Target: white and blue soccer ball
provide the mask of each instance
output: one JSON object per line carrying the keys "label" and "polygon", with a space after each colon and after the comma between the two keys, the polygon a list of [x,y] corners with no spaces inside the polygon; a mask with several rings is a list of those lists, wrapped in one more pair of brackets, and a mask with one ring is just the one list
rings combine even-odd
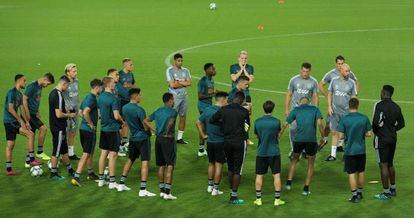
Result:
{"label": "white and blue soccer ball", "polygon": [[211,2],[209,6],[210,10],[216,10],[217,6],[216,7],[216,3],[212,2],[212,4]]}
{"label": "white and blue soccer ball", "polygon": [[39,176],[43,175],[43,171],[41,167],[39,166],[34,166],[32,167],[31,167],[30,171],[30,175],[33,177],[41,177]]}

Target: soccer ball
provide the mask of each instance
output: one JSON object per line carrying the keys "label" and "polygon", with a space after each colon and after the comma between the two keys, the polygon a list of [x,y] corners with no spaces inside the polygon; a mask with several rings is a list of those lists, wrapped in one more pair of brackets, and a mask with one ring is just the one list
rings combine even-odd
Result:
{"label": "soccer ball", "polygon": [[214,3],[210,3],[209,7],[211,11],[212,10],[216,10],[217,6],[216,8],[216,3],[212,2]]}
{"label": "soccer ball", "polygon": [[[52,168],[51,160],[49,160],[47,164],[49,169],[53,169]],[[57,168],[59,168],[60,164],[60,163],[59,159],[57,163]]]}
{"label": "soccer ball", "polygon": [[32,177],[40,177],[43,173],[43,171],[41,167],[39,166],[33,166],[32,168],[31,166],[30,173]]}

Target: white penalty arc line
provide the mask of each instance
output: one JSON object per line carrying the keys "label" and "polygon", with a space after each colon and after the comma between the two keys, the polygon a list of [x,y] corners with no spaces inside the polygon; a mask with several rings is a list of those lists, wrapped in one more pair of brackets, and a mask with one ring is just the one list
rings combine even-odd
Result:
{"label": "white penalty arc line", "polygon": [[[264,36],[243,38],[234,39],[221,41],[217,41],[193,46],[177,50],[167,55],[165,59],[165,63],[168,67],[172,66],[170,61],[174,54],[179,53],[184,53],[184,52],[200,48],[208,47],[223,44],[254,40],[277,38],[299,37],[304,36],[323,35],[327,34],[350,33],[376,32],[397,31],[407,31],[414,30],[414,27],[407,27],[403,28],[388,28],[366,29],[344,30],[322,31],[314,32],[296,33],[280,34]],[[279,94],[283,95],[287,93],[284,91],[269,90],[251,87],[250,90],[269,93]],[[405,104],[414,104],[414,101],[407,101],[401,100],[394,102]],[[217,81],[214,82],[219,85],[231,87],[231,84]],[[378,99],[368,99],[360,98],[361,101],[365,101],[374,102],[378,101]],[[199,80],[201,78],[197,76],[191,76],[194,78]]]}

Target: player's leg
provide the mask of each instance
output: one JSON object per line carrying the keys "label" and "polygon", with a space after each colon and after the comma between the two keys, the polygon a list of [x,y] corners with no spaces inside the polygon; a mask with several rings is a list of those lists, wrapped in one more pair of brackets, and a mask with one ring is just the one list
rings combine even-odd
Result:
{"label": "player's leg", "polygon": [[326,161],[334,161],[336,160],[336,156],[338,141],[338,132],[333,130],[331,131],[332,139],[331,152],[329,156],[324,160]]}
{"label": "player's leg", "polygon": [[74,153],[75,138],[78,125],[78,118],[76,117],[72,119],[69,119],[68,122],[68,137],[67,141],[68,145],[68,154],[70,159],[73,160],[79,160],[80,158],[76,156],[75,151]]}
{"label": "player's leg", "polygon": [[280,174],[281,172],[281,160],[280,155],[278,156],[274,156],[270,158],[269,159],[269,165],[272,171],[273,179],[274,190],[275,192],[274,193],[275,197],[274,206],[278,206],[286,204],[285,203],[285,201],[281,200],[281,186],[282,186]]}
{"label": "player's leg", "polygon": [[173,138],[166,138],[164,142],[164,143],[161,144],[163,156],[164,156],[164,160],[166,160],[167,169],[165,181],[165,194],[164,199],[169,200],[173,200],[178,199],[174,196],[173,196],[171,191],[173,182],[173,173],[176,160],[176,145]]}
{"label": "player's leg", "polygon": [[87,165],[88,159],[89,159],[92,148],[92,142],[93,138],[92,133],[90,133],[86,131],[80,130],[80,139],[83,151],[83,153],[78,163],[77,168],[71,181],[72,185],[77,186],[81,186],[80,177],[80,176],[85,165]]}
{"label": "player's leg", "polygon": [[390,194],[395,197],[397,195],[396,191],[395,174],[395,169],[393,165],[393,161],[396,148],[396,144],[395,143],[390,146],[389,158],[388,165],[389,178],[390,184]]}
{"label": "player's leg", "polygon": [[323,142],[320,144],[319,145],[318,150],[321,150],[328,142],[328,137],[330,133],[330,117],[328,113],[326,116],[325,125],[323,133]]}
{"label": "player's leg", "polygon": [[358,199],[360,199],[360,201],[363,197],[362,193],[363,191],[364,184],[365,178],[365,172],[359,172],[358,175],[358,180],[357,195]]}
{"label": "player's leg", "polygon": [[289,171],[288,174],[288,178],[285,187],[288,190],[290,190],[292,185],[292,182],[294,174],[296,164],[299,159],[300,154],[304,148],[304,147],[303,143],[295,142],[294,141],[293,153],[292,157],[290,161]]}
{"label": "player's leg", "polygon": [[357,176],[355,172],[349,172],[348,177],[349,182],[352,195],[350,199],[349,197],[349,201],[353,203],[358,203],[359,201],[358,197],[357,196],[357,184],[358,184],[357,180]]}
{"label": "player's leg", "polygon": [[118,189],[119,192],[124,191],[128,191],[131,189],[130,188],[126,186],[126,180],[130,170],[133,164],[137,158],[139,158],[140,153],[139,148],[139,142],[131,141],[130,141],[128,145],[129,146],[128,150],[129,155],[127,160],[124,166],[121,178],[117,189]]}
{"label": "player's leg", "polygon": [[224,194],[223,193],[222,191],[219,191],[219,187],[222,177],[222,168],[223,164],[218,162],[215,162],[215,168],[214,181],[212,195],[213,196]]}
{"label": "player's leg", "polygon": [[[215,165],[214,174],[214,183],[213,187],[212,196],[215,196],[223,194],[223,192],[219,191],[219,187],[222,177],[222,169],[223,165],[226,161],[224,149],[224,143],[218,143],[213,146],[208,145],[207,150],[208,148],[209,161],[212,162],[214,161]],[[211,158],[209,157],[212,156]]]}
{"label": "player's leg", "polygon": [[74,172],[75,172],[73,168],[72,167],[69,156],[68,155],[68,148],[66,136],[66,133],[63,132],[63,139],[61,145],[60,152],[62,159],[62,161],[65,165],[69,176],[72,177],[74,176]]}
{"label": "player's leg", "polygon": [[[98,186],[101,187],[105,185],[104,175],[104,171],[106,166],[106,162],[109,152],[110,151],[106,150],[102,149],[101,152],[99,159],[99,169],[98,173],[99,175],[99,179]],[[102,141],[102,138],[101,139]]]}
{"label": "player's leg", "polygon": [[159,183],[160,197],[162,197],[162,199],[165,195],[165,188],[164,175],[166,162],[164,159],[162,152],[161,144],[162,140],[162,137],[157,136],[156,138],[155,145],[155,152],[156,164],[159,168],[158,169],[158,179]]}
{"label": "player's leg", "polygon": [[156,196],[156,194],[152,193],[147,190],[147,182],[149,170],[149,163],[149,158],[144,158],[142,156],[141,167],[141,181],[140,186],[139,197],[146,197],[144,196],[151,197]]}
{"label": "player's leg", "polygon": [[15,142],[15,140],[7,140],[6,153],[6,175],[10,176],[13,175],[20,175],[21,173],[16,171],[12,169],[12,152],[14,148]]}
{"label": "player's leg", "polygon": [[27,143],[26,146],[28,154],[26,157],[26,165],[33,166],[37,166],[43,164],[35,159],[34,148],[34,133],[23,126],[19,128],[19,134],[23,136],[27,139]]}
{"label": "player's leg", "polygon": [[295,120],[294,122],[292,122],[289,126],[289,138],[291,149],[291,151],[289,153],[289,159],[293,159],[292,158],[294,147],[294,138],[296,131],[297,125]]}
{"label": "player's leg", "polygon": [[205,150],[205,141],[203,137],[199,134],[199,143],[198,156],[201,157],[207,155],[207,152]]}
{"label": "player's leg", "polygon": [[177,136],[177,143],[182,144],[188,144],[188,142],[183,139],[183,136],[185,128],[187,115],[188,103],[188,99],[186,95],[184,98],[174,98],[177,105],[176,104],[176,109],[178,113],[179,117],[178,131]]}
{"label": "player's leg", "polygon": [[177,143],[184,144],[189,144],[187,143],[189,142],[185,143],[186,141],[183,140],[183,136],[185,128],[186,122],[186,115],[180,115],[179,117],[178,132],[177,139]]}
{"label": "player's leg", "polygon": [[213,191],[214,183],[215,166],[215,162],[209,162],[208,169],[208,183],[207,192],[210,193]]}
{"label": "player's leg", "polygon": [[308,159],[307,174],[306,178],[305,183],[304,189],[302,194],[305,195],[309,195],[311,193],[309,189],[309,188],[313,174],[314,170],[315,155],[308,155]]}
{"label": "player's leg", "polygon": [[243,204],[244,200],[238,198],[238,186],[239,188],[242,173],[246,150],[247,145],[247,141],[244,141],[233,145],[233,150],[234,168],[232,184],[232,189],[230,201],[233,204]]}
{"label": "player's leg", "polygon": [[174,200],[177,198],[171,194],[172,184],[173,180],[173,176],[174,166],[172,165],[167,165],[166,175],[165,180],[165,194],[164,199],[169,200]]}
{"label": "player's leg", "polygon": [[262,191],[263,175],[267,173],[268,165],[268,157],[261,157],[257,156],[256,159],[256,177],[255,181],[256,199],[254,202],[255,205],[260,206],[262,205],[261,195]]}
{"label": "player's leg", "polygon": [[96,141],[96,132],[93,132],[92,135],[92,139],[91,146],[92,144],[90,151],[89,156],[86,163],[88,172],[87,176],[87,180],[91,180],[97,182],[99,182],[99,176],[98,176],[94,173],[93,166],[94,155],[95,151]]}
{"label": "player's leg", "polygon": [[115,181],[115,177],[116,165],[118,154],[117,156],[118,150],[110,150],[109,153],[109,159],[108,163],[109,171],[109,184],[108,188],[111,189],[116,189],[117,187],[117,185]]}
{"label": "player's leg", "polygon": [[159,164],[158,168],[159,166],[158,170],[158,174],[157,172],[159,182],[160,196],[161,197],[163,198],[165,194],[165,187],[164,176],[165,166],[160,166]]}
{"label": "player's leg", "polygon": [[389,147],[387,146],[382,147],[384,148],[380,148],[378,149],[379,157],[379,163],[381,179],[383,187],[383,193],[375,195],[376,198],[379,199],[386,200],[391,198],[391,196],[389,186],[389,171],[388,167],[389,157]]}
{"label": "player's leg", "polygon": [[38,148],[37,152],[36,157],[40,158],[45,161],[51,160],[50,159],[50,157],[43,152],[44,146],[43,148],[45,140],[48,129],[46,125],[43,125],[39,127],[38,142]]}

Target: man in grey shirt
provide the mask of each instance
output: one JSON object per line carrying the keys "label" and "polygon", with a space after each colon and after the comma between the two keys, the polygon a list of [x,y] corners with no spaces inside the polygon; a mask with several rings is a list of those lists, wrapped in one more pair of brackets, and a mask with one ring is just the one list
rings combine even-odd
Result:
{"label": "man in grey shirt", "polygon": [[67,110],[71,112],[76,114],[77,116],[68,120],[67,130],[68,134],[68,151],[69,159],[74,160],[79,160],[80,158],[75,155],[74,150],[74,141],[76,133],[78,126],[78,118],[79,110],[79,83],[77,77],[77,65],[72,63],[65,66],[65,74],[70,80],[68,88],[63,94],[64,99]]}
{"label": "man in grey shirt", "polygon": [[[296,107],[300,106],[300,101],[303,97],[307,97],[312,101],[310,101],[314,106],[318,106],[319,102],[318,95],[319,90],[318,89],[318,82],[314,77],[310,76],[311,70],[311,63],[302,63],[301,70],[299,74],[291,78],[289,82],[287,96],[286,94],[285,109],[285,114],[287,118],[291,111]],[[293,149],[293,137],[296,131],[296,122],[292,122],[290,126],[290,132],[289,136],[290,136],[291,151],[288,156],[291,157]]]}
{"label": "man in grey shirt", "polygon": [[328,101],[328,113],[330,117],[330,127],[332,134],[332,143],[331,154],[327,157],[326,161],[332,161],[336,160],[336,154],[338,143],[338,126],[340,121],[344,116],[348,114],[349,110],[349,101],[352,97],[356,97],[357,95],[356,85],[355,81],[349,78],[350,72],[350,67],[346,64],[342,64],[340,68],[340,76],[333,78],[329,86]]}
{"label": "man in grey shirt", "polygon": [[174,97],[174,108],[178,113],[180,119],[179,120],[177,140],[177,143],[182,144],[188,144],[188,142],[184,141],[183,137],[186,121],[186,117],[188,105],[188,96],[187,87],[192,85],[192,81],[190,71],[186,68],[182,67],[183,62],[183,58],[182,54],[178,53],[174,55],[174,62],[173,66],[169,67],[166,72],[166,76],[168,84],[169,85],[168,90]]}
{"label": "man in grey shirt", "polygon": [[[335,58],[335,68],[326,73],[320,82],[319,85],[320,90],[324,97],[327,97],[328,93],[324,90],[326,90],[326,84],[330,84],[331,80],[336,77],[340,75],[339,70],[341,65],[345,63],[345,58],[340,55]],[[327,143],[327,139],[329,135],[330,131],[330,117],[328,113],[325,120],[325,121],[324,140],[322,144],[321,143],[319,149],[322,149]],[[349,78],[355,81],[357,92],[359,88],[359,83],[356,76],[355,75],[352,71],[350,71]],[[343,140],[339,139],[339,141],[338,145],[340,145],[338,151],[344,151],[342,150],[341,149]]]}

